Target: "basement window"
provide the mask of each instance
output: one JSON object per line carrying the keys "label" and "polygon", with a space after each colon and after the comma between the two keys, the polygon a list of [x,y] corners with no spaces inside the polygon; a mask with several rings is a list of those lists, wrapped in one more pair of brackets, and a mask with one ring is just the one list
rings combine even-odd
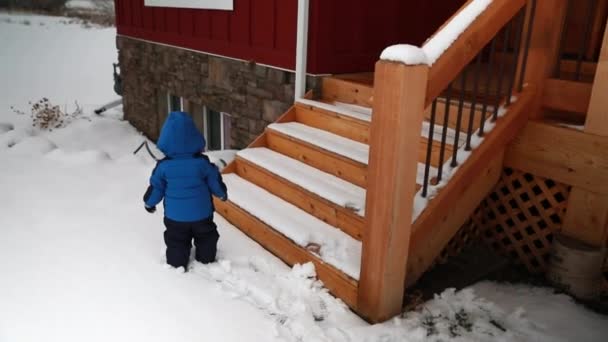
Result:
{"label": "basement window", "polygon": [[145,0],[145,6],[154,7],[163,7],[180,8],[203,9],[224,10],[228,10],[232,11],[234,8],[234,0]]}
{"label": "basement window", "polygon": [[213,110],[203,105],[198,104],[175,95],[169,93],[167,99],[167,112],[178,111],[183,111],[188,113],[192,116],[196,126],[203,135],[207,143],[207,151],[225,150],[231,147],[231,115],[227,113]]}

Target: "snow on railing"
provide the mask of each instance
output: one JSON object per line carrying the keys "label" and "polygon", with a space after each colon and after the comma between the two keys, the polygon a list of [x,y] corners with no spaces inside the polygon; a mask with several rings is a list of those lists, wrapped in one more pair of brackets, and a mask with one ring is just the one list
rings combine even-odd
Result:
{"label": "snow on railing", "polygon": [[432,66],[441,56],[475,20],[486,10],[493,0],[473,0],[457,14],[439,31],[433,36],[421,47],[405,44],[394,45],[386,48],[382,53],[380,57],[381,60],[391,61],[403,63],[407,65],[427,65]]}

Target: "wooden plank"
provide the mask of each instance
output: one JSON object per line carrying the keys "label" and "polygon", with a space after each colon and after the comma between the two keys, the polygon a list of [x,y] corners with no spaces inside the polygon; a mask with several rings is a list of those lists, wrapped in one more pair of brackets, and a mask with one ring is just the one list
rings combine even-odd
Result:
{"label": "wooden plank", "polygon": [[603,33],[602,28],[605,28],[607,17],[608,19],[608,0],[599,0],[595,9],[595,11],[588,49],[585,56],[589,59],[593,59],[598,52],[601,53]]}
{"label": "wooden plank", "polygon": [[296,103],[296,121],[309,126],[327,131],[353,140],[367,144],[369,143],[369,122],[358,120],[354,118],[319,108],[305,105],[300,103]]}
{"label": "wooden plank", "polygon": [[367,186],[367,165],[322,149],[312,144],[283,134],[268,128],[267,133],[267,146],[271,149],[292,158],[354,184],[364,188]]}
{"label": "wooden plank", "polygon": [[[571,75],[575,75],[577,67],[577,60],[562,59],[560,62],[560,72],[562,75],[567,74]],[[592,80],[595,74],[597,66],[597,62],[591,62],[583,61],[581,64],[581,72],[583,76],[583,79],[589,78]]]}
{"label": "wooden plank", "polygon": [[[507,114],[503,117],[499,118],[494,129],[486,135],[483,142],[456,172],[449,181],[445,188],[441,189],[414,223],[412,238],[410,242],[413,260],[409,263],[406,283],[411,286],[431,265],[444,246],[458,229],[466,220],[475,208],[491,189],[498,179],[502,166],[498,167],[497,155],[501,155],[505,147],[517,134],[524,126],[528,119],[529,109],[537,92],[533,86],[527,86],[519,96],[518,100],[511,105]],[[479,178],[489,178],[481,182],[473,181]],[[429,244],[434,248],[426,249]],[[409,266],[413,267],[410,271]]]}
{"label": "wooden plank", "polygon": [[416,186],[417,160],[405,157],[415,155],[418,149],[423,118],[425,94],[429,70],[427,66],[407,66],[402,64],[380,61],[376,63],[375,86],[374,115],[372,119],[368,187],[366,202],[366,229],[363,234],[362,263],[358,301],[359,312],[367,319],[374,322],[385,320],[400,313],[404,294],[404,285],[411,228],[413,203]]}
{"label": "wooden plank", "polygon": [[601,194],[581,188],[572,188],[568,201],[568,205],[562,229],[562,233],[576,239],[597,247],[606,246],[606,241],[608,238],[608,194]]}
{"label": "wooden plank", "polygon": [[[580,188],[573,188],[569,198],[569,202],[563,227],[564,234],[586,242],[594,246],[606,246],[608,242],[608,195]],[[594,81],[584,132],[604,137],[608,137],[608,27],[607,24],[604,34],[602,46]],[[597,178],[592,180],[595,185],[606,184]],[[606,149],[596,149],[594,153],[599,154],[606,151]]]}
{"label": "wooden plank", "polygon": [[604,136],[608,136],[608,24],[604,34],[603,44],[596,71],[587,118],[585,125],[585,131],[589,133]]}
{"label": "wooden plank", "polygon": [[338,228],[354,238],[360,241],[362,236],[363,226],[363,218],[359,216],[350,209],[338,206],[331,202],[294,184],[287,180],[255,164],[241,158],[237,157],[236,162],[236,171],[240,177],[245,179],[261,187],[284,200],[294,205],[310,214],[331,225]]}
{"label": "wooden plank", "polygon": [[426,106],[428,106],[447,86],[473,59],[481,50],[500,30],[504,25],[510,21],[525,4],[527,0],[503,0],[499,1],[493,1],[488,7],[458,38],[433,65],[430,70],[428,86],[426,94]]}
{"label": "wooden plank", "polygon": [[587,83],[555,79],[547,79],[544,85],[542,99],[542,103],[544,107],[556,110],[580,113],[587,113],[591,94],[592,85]]}
{"label": "wooden plank", "polygon": [[541,110],[543,97],[542,96],[545,82],[554,72],[558,58],[559,50],[568,2],[561,0],[543,0],[536,2],[536,10],[534,16],[534,22],[530,42],[526,72],[524,76],[524,83],[532,84],[536,86],[539,94],[531,110],[532,112],[531,117],[535,118],[544,116]]}
{"label": "wooden plank", "polygon": [[608,195],[608,152],[608,137],[586,134],[578,130],[558,126],[538,121],[530,121],[513,142],[508,146],[505,156],[505,165],[511,167],[560,182],[599,193]]}
{"label": "wooden plank", "polygon": [[[415,222],[410,248],[410,255],[408,259],[406,285],[408,287],[414,284],[432,265],[441,252],[462,226],[470,217],[471,213],[478,207],[481,202],[494,187],[499,180],[503,167],[504,149],[491,154],[489,160],[477,161],[476,165],[469,166],[475,168],[475,174],[467,181],[462,180],[458,181],[452,179],[448,185],[451,189],[443,189],[439,196],[449,196],[451,202],[441,208],[433,208],[432,215],[439,219],[424,222],[419,220]],[[442,201],[436,197],[433,201]],[[430,208],[426,210],[431,214]]]}
{"label": "wooden plank", "polygon": [[214,203],[217,212],[242,231],[260,244],[265,248],[289,265],[300,264],[310,262],[314,263],[316,271],[318,277],[329,290],[333,294],[344,301],[351,309],[357,311],[357,282],[332,266],[327,264],[298,245],[286,237],[252,216],[242,209],[231,202],[222,202],[215,199]]}
{"label": "wooden plank", "polygon": [[335,101],[357,105],[371,108],[372,106],[373,86],[333,77],[325,77],[322,81],[322,94],[321,99],[332,102]]}

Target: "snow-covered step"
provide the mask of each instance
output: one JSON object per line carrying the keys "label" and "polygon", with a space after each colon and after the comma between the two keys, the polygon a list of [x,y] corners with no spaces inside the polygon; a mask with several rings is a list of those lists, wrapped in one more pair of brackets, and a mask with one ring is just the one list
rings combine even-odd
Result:
{"label": "snow-covered step", "polygon": [[269,148],[282,154],[347,181],[362,187],[367,187],[367,160],[369,149],[367,145],[318,129],[295,122],[272,124],[267,131],[266,141]]}
{"label": "snow-covered step", "polygon": [[361,243],[348,235],[292,205],[263,189],[243,179],[235,174],[225,174],[224,179],[230,195],[230,201],[234,204],[276,231],[288,238],[296,244],[324,262],[336,268],[355,280],[359,280],[361,252]]}
{"label": "snow-covered step", "polygon": [[275,195],[327,223],[338,228],[361,242],[365,224],[364,218],[350,209],[340,206],[289,181],[275,174],[256,164],[242,158],[237,157],[234,164],[236,173],[241,177],[246,180],[265,189]]}
{"label": "snow-covered step", "polygon": [[356,110],[351,107],[345,106],[338,106],[333,104],[317,101],[305,99],[298,99],[297,102],[304,105],[311,106],[330,112],[334,112],[340,115],[367,122],[371,122],[371,117],[368,113]]}
{"label": "snow-covered step", "polygon": [[334,110],[338,107],[328,105],[326,106],[320,106],[316,103],[310,104],[296,103],[296,121],[305,125],[327,131],[335,134],[361,143],[368,144],[369,140],[369,128],[370,122],[361,118],[345,115]]}
{"label": "snow-covered step", "polygon": [[368,164],[369,150],[369,145],[358,142],[326,131],[315,128],[296,122],[289,122],[285,123],[277,123],[269,125],[268,128],[303,141],[309,142],[325,150],[335,153],[363,164]]}
{"label": "snow-covered step", "polygon": [[272,173],[284,179],[341,207],[349,209],[363,217],[365,212],[365,189],[356,185],[343,180],[335,176],[317,169],[301,162],[266,148],[248,148],[237,153],[237,156],[250,162],[260,166]]}

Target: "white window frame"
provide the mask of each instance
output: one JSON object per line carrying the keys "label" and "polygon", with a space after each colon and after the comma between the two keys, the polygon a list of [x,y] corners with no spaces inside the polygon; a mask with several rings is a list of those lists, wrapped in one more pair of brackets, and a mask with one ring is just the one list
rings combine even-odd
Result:
{"label": "white window frame", "polygon": [[[226,148],[226,143],[224,131],[225,131],[224,120],[225,116],[230,117],[232,116],[228,113],[224,112],[219,112],[220,116],[220,150],[225,150]],[[208,108],[207,106],[203,106],[203,113],[204,131],[203,133],[206,140],[208,141],[209,134],[208,115]]]}
{"label": "white window frame", "polygon": [[152,7],[162,7],[179,8],[202,9],[224,10],[228,10],[230,11],[234,10],[234,0],[145,0],[145,6]]}
{"label": "white window frame", "polygon": [[[171,98],[172,96],[179,97],[176,95],[174,95],[169,92],[167,94],[167,112],[170,113],[174,110],[171,107]],[[183,111],[184,109],[184,101],[183,97],[179,96],[180,102],[179,111]]]}
{"label": "white window frame", "polygon": [[[228,113],[224,112],[220,112],[220,150],[226,150],[226,144],[225,133],[224,118],[232,116]],[[208,141],[209,133],[208,116],[209,110],[207,106],[203,104],[203,135],[206,141]],[[171,107],[171,96],[179,97],[180,101],[180,111],[184,111],[184,98],[180,96],[174,95],[169,92],[167,94],[167,112],[169,113],[173,111]],[[196,113],[191,113],[189,114],[193,115]]]}

